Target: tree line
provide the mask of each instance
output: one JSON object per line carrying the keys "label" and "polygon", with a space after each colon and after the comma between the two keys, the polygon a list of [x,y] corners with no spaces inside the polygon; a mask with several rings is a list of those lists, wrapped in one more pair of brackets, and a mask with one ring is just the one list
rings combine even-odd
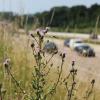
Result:
{"label": "tree line", "polygon": [[[22,16],[21,14],[20,16],[20,20],[23,20],[23,24],[24,26],[27,16],[28,16],[27,24],[29,25],[34,24],[34,25],[37,24],[39,26],[48,26],[56,28],[62,28],[64,29],[68,27],[72,28],[76,28],[75,27],[82,29],[80,28],[86,28],[91,27],[91,28],[95,27],[96,21],[97,21],[97,17],[100,16],[100,6],[99,4],[95,4],[90,7],[87,7],[83,5],[81,5],[70,7],[65,6],[59,7],[54,7],[52,8],[48,11],[46,11],[39,13],[27,15],[28,14]],[[17,18],[18,20],[19,16],[20,15],[14,14],[11,12],[6,12],[2,13],[1,11],[0,15],[0,18],[3,19],[4,19],[8,20],[13,21]],[[98,24],[98,27],[100,27],[100,21]]]}
{"label": "tree line", "polygon": [[[66,27],[68,26],[74,28],[76,26],[80,28],[89,27],[94,27],[98,16],[100,15],[100,5],[96,4],[95,4],[90,7],[89,8],[83,5],[76,6],[70,7],[71,8],[65,6],[61,7],[55,7],[53,8],[49,11],[43,11],[45,12],[35,14],[35,16],[37,16],[39,20],[40,24],[40,25],[44,25],[45,26],[50,24],[50,26],[55,27]],[[50,23],[51,18],[52,18],[52,22]],[[53,14],[53,19],[52,17]],[[100,27],[100,22],[99,25]],[[53,13],[54,11],[54,15]]]}

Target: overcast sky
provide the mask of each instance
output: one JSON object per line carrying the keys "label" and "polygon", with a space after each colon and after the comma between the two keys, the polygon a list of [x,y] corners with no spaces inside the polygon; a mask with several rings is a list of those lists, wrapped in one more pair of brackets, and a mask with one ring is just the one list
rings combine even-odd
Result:
{"label": "overcast sky", "polygon": [[48,10],[53,7],[56,6],[68,6],[70,7],[74,5],[85,5],[89,7],[93,4],[96,3],[100,4],[100,0],[0,0],[0,11],[11,11],[20,13],[24,12],[25,13],[34,13],[43,11]]}

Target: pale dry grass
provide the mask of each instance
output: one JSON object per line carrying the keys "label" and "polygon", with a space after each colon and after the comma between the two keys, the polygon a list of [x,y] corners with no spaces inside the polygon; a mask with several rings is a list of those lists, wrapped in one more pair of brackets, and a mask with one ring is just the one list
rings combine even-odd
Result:
{"label": "pale dry grass", "polygon": [[[32,77],[32,72],[34,68],[34,63],[35,65],[33,54],[32,56],[32,52],[30,48],[30,44],[29,39],[27,36],[23,35],[12,36],[10,35],[6,35],[4,39],[4,41],[6,45],[7,49],[6,51],[8,56],[11,58],[12,62],[12,72],[16,78],[18,80],[19,80],[23,88],[24,88],[29,92],[30,92]],[[80,91],[76,94],[80,97],[78,98],[83,97],[84,93],[84,92],[87,88],[87,86],[89,86],[90,81],[92,78],[96,78],[97,83],[96,84],[96,88],[95,92],[96,98],[95,100],[99,100],[100,97],[99,92],[100,94],[99,79],[99,62],[100,56],[98,48],[97,51],[96,49],[98,55],[99,54],[96,58],[85,58],[77,56],[77,54],[71,50],[63,46],[63,40],[49,39],[54,42],[58,45],[59,45],[59,53],[62,52],[66,52],[67,56],[66,57],[66,61],[63,68],[63,76],[65,76],[69,71],[71,67],[70,68],[72,59],[73,60],[76,60],[76,67],[78,70],[78,74],[77,78],[78,80],[78,84],[77,89]],[[16,96],[12,96],[15,95],[15,90],[18,90],[16,86],[8,82],[7,82],[5,87],[7,90],[6,100],[10,99],[10,100],[14,98],[14,100],[17,100],[18,98],[23,96],[19,94],[16,94]],[[50,75],[49,76],[50,79],[46,79],[50,81],[52,81],[56,80],[57,75],[56,72],[56,68],[60,63],[61,59],[60,59],[59,55],[56,55],[52,60],[51,62],[54,62],[54,66]],[[59,86],[57,93],[53,99],[54,100],[64,100],[65,98],[66,92],[64,87],[63,86]],[[2,64],[0,64],[1,69],[0,71],[0,75],[1,73],[2,77],[0,77],[1,82],[6,82],[7,80],[5,79],[4,81],[3,77],[2,68]],[[94,70],[98,72],[95,77]],[[46,58],[47,59],[52,55],[47,55]],[[79,100],[83,100],[82,98]],[[46,38],[45,41],[47,40]],[[91,59],[91,61],[89,60]],[[1,61],[0,63],[2,63]],[[91,67],[92,66],[94,67]]]}

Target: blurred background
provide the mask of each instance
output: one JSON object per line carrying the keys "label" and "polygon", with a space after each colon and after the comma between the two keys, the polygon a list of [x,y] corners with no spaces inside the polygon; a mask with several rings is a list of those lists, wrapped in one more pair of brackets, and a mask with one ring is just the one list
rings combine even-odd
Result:
{"label": "blurred background", "polygon": [[19,28],[23,28],[26,20],[27,20],[27,24],[29,29],[32,29],[34,25],[34,27],[43,27],[48,26],[52,27],[52,30],[55,31],[73,32],[84,33],[91,33],[92,31],[98,33],[100,33],[100,28],[99,30],[100,25],[99,21],[100,9],[100,0],[89,0],[91,1],[83,0],[74,0],[76,1],[70,0],[40,0],[42,1],[38,0],[0,0],[0,19],[1,21],[5,20],[8,21],[13,22],[17,19],[20,21],[18,22],[22,22],[21,24],[19,23]]}

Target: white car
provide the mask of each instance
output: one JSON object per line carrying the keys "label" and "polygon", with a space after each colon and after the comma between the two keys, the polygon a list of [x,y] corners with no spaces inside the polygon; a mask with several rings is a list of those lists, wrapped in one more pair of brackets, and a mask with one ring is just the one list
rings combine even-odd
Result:
{"label": "white car", "polygon": [[69,43],[70,48],[72,48],[73,49],[81,44],[83,44],[83,40],[81,39],[71,39]]}

